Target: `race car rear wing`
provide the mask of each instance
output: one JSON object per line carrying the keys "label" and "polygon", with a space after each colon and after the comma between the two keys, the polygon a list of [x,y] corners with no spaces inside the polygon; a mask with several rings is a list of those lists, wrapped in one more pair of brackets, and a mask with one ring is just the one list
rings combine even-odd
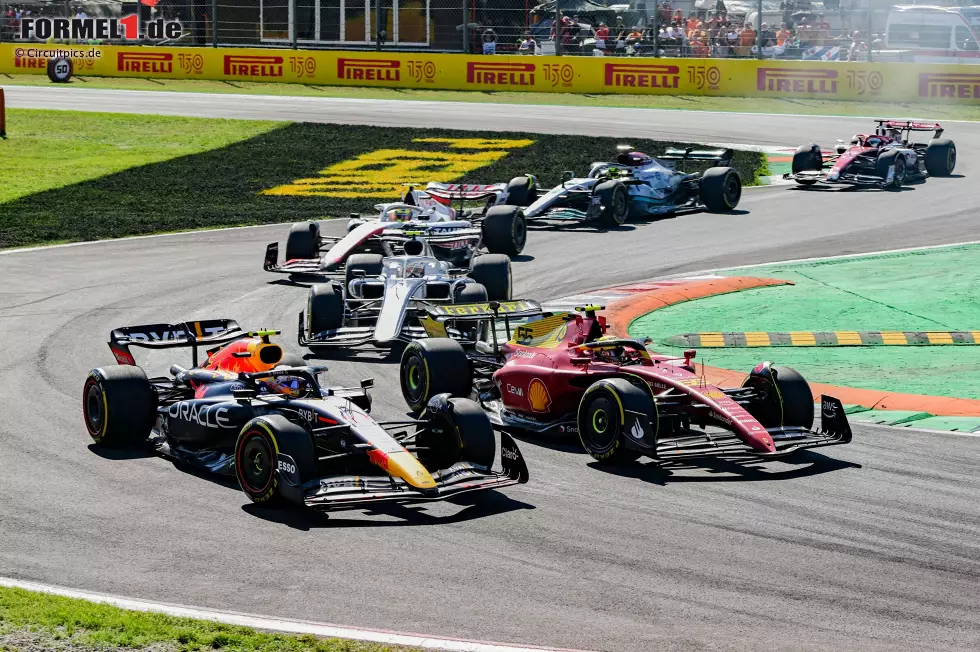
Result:
{"label": "race car rear wing", "polygon": [[669,161],[713,161],[715,165],[729,165],[734,155],[734,150],[725,148],[696,150],[694,147],[682,148],[667,148],[662,156],[656,157],[660,160]]}
{"label": "race car rear wing", "polygon": [[460,304],[426,305],[425,310],[431,318],[441,321],[453,319],[465,319],[469,321],[483,320],[507,317],[513,318],[539,315],[543,313],[540,303],[532,300],[519,299],[517,300],[468,304]]}
{"label": "race car rear wing", "polygon": [[456,200],[473,201],[495,196],[506,189],[506,184],[450,184],[431,182],[425,188],[425,192],[434,197],[446,200]]}
{"label": "race car rear wing", "polygon": [[131,346],[152,349],[159,349],[191,347],[194,366],[198,365],[198,347],[220,345],[247,336],[236,321],[228,319],[214,319],[170,324],[152,324],[117,328],[111,331],[108,344],[117,362],[122,365],[136,365],[135,360],[130,350]]}
{"label": "race car rear wing", "polygon": [[920,131],[925,132],[930,131],[934,131],[934,137],[939,139],[944,130],[939,123],[929,123],[917,122],[909,120],[883,119],[875,119],[875,121],[880,127],[897,129],[905,131]]}

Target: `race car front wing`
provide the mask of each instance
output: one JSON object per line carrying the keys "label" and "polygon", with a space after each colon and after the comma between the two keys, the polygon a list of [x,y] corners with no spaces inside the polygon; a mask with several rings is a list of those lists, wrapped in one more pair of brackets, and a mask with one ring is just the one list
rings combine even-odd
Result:
{"label": "race car front wing", "polygon": [[413,487],[400,478],[385,476],[334,476],[315,480],[304,486],[304,505],[323,510],[355,507],[359,505],[379,503],[408,503],[443,500],[464,493],[499,488],[527,482],[529,477],[526,462],[512,437],[502,432],[500,458],[502,470],[497,472],[482,468],[466,462],[460,462],[446,469],[431,473],[437,487],[429,490],[424,490]]}

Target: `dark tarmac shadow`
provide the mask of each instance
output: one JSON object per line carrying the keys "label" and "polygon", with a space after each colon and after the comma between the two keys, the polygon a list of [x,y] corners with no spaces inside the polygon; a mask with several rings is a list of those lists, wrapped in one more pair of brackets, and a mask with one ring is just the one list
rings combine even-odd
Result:
{"label": "dark tarmac shadow", "polygon": [[[305,531],[326,528],[379,528],[453,524],[507,513],[522,509],[533,510],[534,506],[514,499],[497,490],[489,490],[468,494],[464,494],[442,501],[462,507],[460,511],[449,516],[436,516],[427,512],[425,503],[380,505],[354,509],[323,512],[294,505],[274,507],[248,503],[242,506],[243,511],[263,520],[284,525],[293,529]],[[344,514],[356,513],[369,517],[385,517],[385,520],[345,518]]]}
{"label": "dark tarmac shadow", "polygon": [[[787,457],[774,460],[763,460],[748,458],[735,459],[720,457],[709,457],[685,460],[657,462],[643,458],[637,462],[612,466],[593,461],[587,465],[592,468],[613,475],[635,479],[661,486],[671,483],[738,482],[751,482],[781,480],[808,477],[850,468],[864,468],[859,464],[828,457],[817,452],[804,450]],[[706,473],[711,475],[677,475],[686,471]],[[773,469],[773,465],[788,465],[792,467],[784,470]]]}
{"label": "dark tarmac shadow", "polygon": [[156,453],[149,445],[126,449],[112,448],[97,444],[93,442],[88,445],[88,448],[91,452],[104,459],[117,461],[141,459],[157,457]]}

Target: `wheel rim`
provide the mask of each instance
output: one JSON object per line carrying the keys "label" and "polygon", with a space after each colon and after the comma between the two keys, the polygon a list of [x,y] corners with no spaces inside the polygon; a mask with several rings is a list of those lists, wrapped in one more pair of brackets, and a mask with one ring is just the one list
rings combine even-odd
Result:
{"label": "wheel rim", "polygon": [[896,186],[900,186],[903,184],[906,172],[904,160],[898,159],[895,165],[895,177],[894,182]]}
{"label": "wheel rim", "polygon": [[615,447],[617,440],[618,432],[614,418],[616,412],[615,407],[607,396],[602,395],[594,398],[587,408],[586,417],[580,425],[580,433],[583,443],[591,454],[602,454],[607,453]]}
{"label": "wheel rim", "polygon": [[424,392],[424,372],[422,360],[416,356],[412,356],[408,361],[403,373],[406,389],[410,400],[414,403],[418,403],[422,400]]}
{"label": "wheel rim", "polygon": [[264,491],[270,486],[274,473],[274,458],[272,450],[266,438],[258,433],[250,433],[241,450],[238,462],[240,479],[247,490],[256,493]]}
{"label": "wheel rim", "polygon": [[729,208],[734,208],[740,199],[741,189],[739,182],[733,175],[730,175],[726,183],[725,192],[726,202]]}
{"label": "wheel rim", "polygon": [[625,189],[622,189],[614,194],[614,215],[617,221],[621,223],[625,221],[626,213],[628,209],[628,201]]}
{"label": "wheel rim", "polygon": [[87,428],[90,434],[94,436],[101,434],[103,428],[105,415],[103,409],[103,397],[102,392],[97,383],[90,381],[87,385],[84,398],[83,409]]}
{"label": "wheel rim", "polygon": [[526,222],[522,217],[518,217],[515,221],[514,244],[518,250],[522,249],[526,242],[526,237],[527,229]]}

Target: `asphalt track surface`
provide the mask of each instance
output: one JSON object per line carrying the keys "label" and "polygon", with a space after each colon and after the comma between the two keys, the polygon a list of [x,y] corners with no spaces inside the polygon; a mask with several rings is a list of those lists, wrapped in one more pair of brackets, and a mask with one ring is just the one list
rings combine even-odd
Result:
{"label": "asphalt track surface", "polygon": [[[112,242],[0,255],[0,338],[6,348],[0,364],[0,575],[146,599],[341,624],[548,646],[615,650],[684,649],[980,649],[977,587],[980,582],[980,439],[857,426],[854,444],[813,452],[800,463],[706,464],[663,471],[646,464],[615,470],[597,469],[572,443],[522,441],[532,476],[530,484],[453,503],[318,516],[253,508],[236,487],[186,473],[155,457],[116,455],[91,448],[81,419],[80,386],[89,368],[113,363],[104,340],[116,325],[230,316],[249,327],[280,326],[291,345],[306,289],[277,283],[259,268],[265,243],[285,237],[285,225]],[[692,215],[625,227],[615,232],[535,230],[515,271],[517,295],[549,299],[618,283],[724,266],[980,239],[976,186],[980,125],[954,124],[946,131],[959,145],[961,178],[935,179],[899,192],[805,192],[783,187],[747,191],[736,215]],[[362,102],[169,94],[146,105],[146,93],[8,88],[10,106],[176,113],[528,130],[793,145],[807,135],[827,144],[870,126],[867,120],[609,110],[601,125],[583,108],[478,106]],[[339,384],[374,376],[376,415],[390,419],[404,413],[394,364],[370,354],[330,362],[329,379]]]}

